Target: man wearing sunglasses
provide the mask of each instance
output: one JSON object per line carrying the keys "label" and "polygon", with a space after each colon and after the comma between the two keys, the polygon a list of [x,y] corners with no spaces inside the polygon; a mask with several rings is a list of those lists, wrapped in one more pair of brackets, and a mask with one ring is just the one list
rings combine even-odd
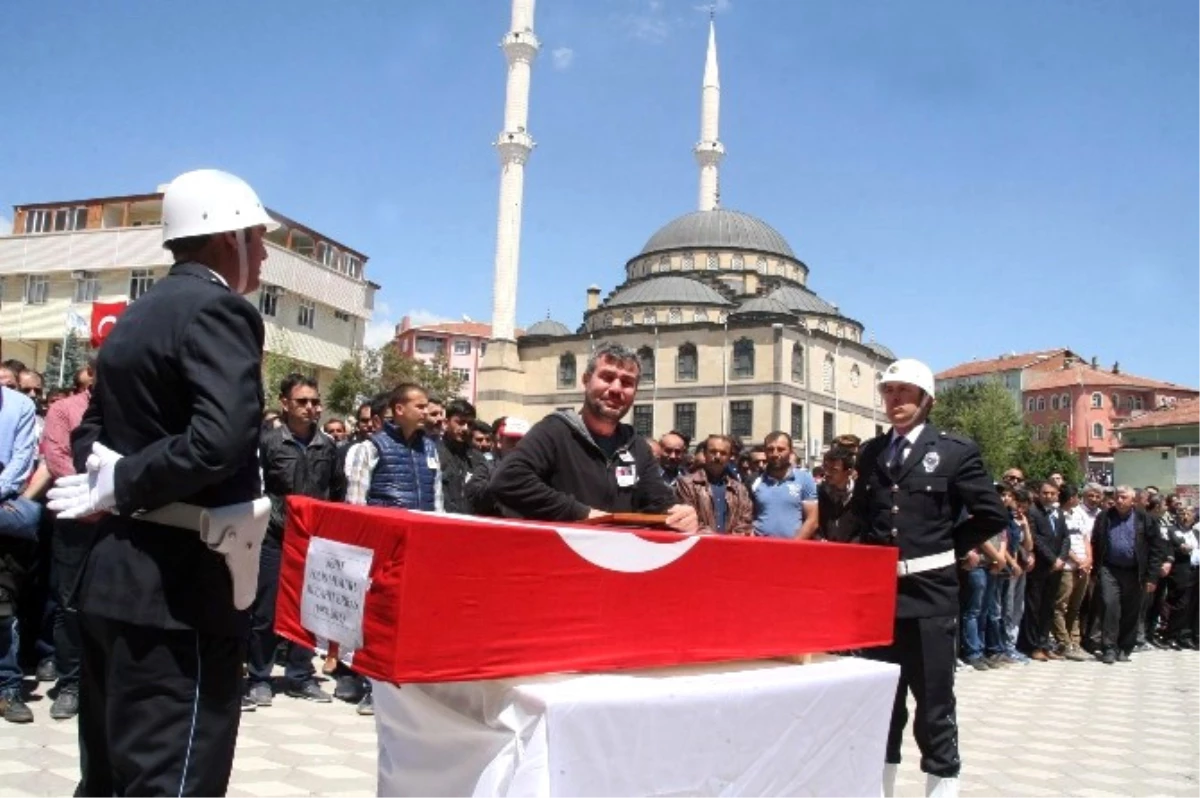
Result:
{"label": "man wearing sunglasses", "polygon": [[[252,618],[247,657],[247,693],[243,703],[245,709],[271,706],[273,698],[271,675],[278,638],[274,631],[274,618],[286,515],[286,496],[297,495],[336,501],[344,498],[346,481],[335,442],[316,427],[323,407],[315,380],[300,374],[290,374],[282,381],[279,396],[284,424],[263,434],[260,447],[260,456],[265,492],[271,499],[271,516],[262,546],[256,599],[251,609]],[[289,642],[283,685],[287,696],[328,704],[333,698],[316,683],[312,650]]]}

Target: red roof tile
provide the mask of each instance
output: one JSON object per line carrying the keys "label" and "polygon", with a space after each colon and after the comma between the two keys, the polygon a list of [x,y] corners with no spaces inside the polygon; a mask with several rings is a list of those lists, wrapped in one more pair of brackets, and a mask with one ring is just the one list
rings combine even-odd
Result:
{"label": "red roof tile", "polygon": [[1200,425],[1200,398],[1180,399],[1174,407],[1165,407],[1150,411],[1125,421],[1119,425],[1118,429],[1122,430],[1190,425]]}
{"label": "red roof tile", "polygon": [[952,367],[936,374],[937,380],[979,376],[1017,369],[1024,369],[1050,358],[1060,356],[1071,351],[1063,348],[1021,353],[1014,353],[984,360],[975,360]]}
{"label": "red roof tile", "polygon": [[[492,338],[492,329],[490,324],[478,322],[435,322],[427,324],[414,326],[403,332],[419,331],[424,332],[431,332],[476,337],[487,339]],[[519,328],[515,330],[515,335],[518,337],[524,334],[524,330]]]}
{"label": "red roof tile", "polygon": [[1110,370],[1093,368],[1086,362],[1080,361],[1062,369],[1061,362],[1056,365],[1047,363],[1033,369],[1026,375],[1024,387],[1025,392],[1053,389],[1066,388],[1078,385],[1086,387],[1112,387],[1137,388],[1145,390],[1198,392],[1189,387],[1124,373],[1114,373]]}

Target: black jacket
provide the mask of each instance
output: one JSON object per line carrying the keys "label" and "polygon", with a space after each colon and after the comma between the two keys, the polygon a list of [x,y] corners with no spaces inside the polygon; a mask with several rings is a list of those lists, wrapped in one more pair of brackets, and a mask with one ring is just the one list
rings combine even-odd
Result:
{"label": "black jacket", "polygon": [[[862,525],[863,543],[898,547],[901,561],[953,551],[960,558],[1008,526],[1009,516],[982,461],[977,445],[966,438],[939,430],[928,422],[894,474],[886,462],[891,439],[890,431],[865,443],[860,451],[852,502]],[[959,613],[957,568],[953,565],[898,578],[897,618],[952,617]]]}
{"label": "black jacket", "polygon": [[[1035,504],[1031,508],[1029,515],[1034,546],[1035,562],[1033,573],[1037,575],[1045,575],[1051,572],[1056,560],[1061,559],[1067,563],[1070,550],[1070,537],[1066,522],[1065,514],[1059,509],[1053,509],[1049,513],[1039,505]],[[1049,520],[1053,514],[1054,524]]]}
{"label": "black jacket", "polygon": [[345,499],[346,483],[342,457],[334,441],[319,429],[315,429],[312,439],[307,445],[299,443],[285,424],[263,434],[260,446],[260,464],[262,468],[264,491],[271,499],[271,513],[267,532],[277,539],[282,539],[286,518],[286,496],[297,495],[328,501],[341,501]]}
{"label": "black jacket", "polygon": [[[1139,581],[1144,584],[1158,579],[1161,566],[1168,552],[1168,543],[1162,538],[1158,522],[1136,506],[1132,511],[1135,515],[1135,551]],[[1109,508],[1097,516],[1092,533],[1093,560],[1096,567],[1107,565],[1107,557],[1109,546],[1109,531],[1112,524],[1121,520],[1115,508]]]}
{"label": "black jacket", "polygon": [[144,296],[129,305],[99,351],[96,382],[87,411],[72,437],[75,465],[82,473],[93,442],[98,440],[124,456],[115,469],[116,508],[122,515],[102,519],[80,580],[78,601],[81,611],[133,624],[170,629],[194,629],[213,634],[244,634],[249,616],[233,607],[231,580],[222,557],[208,549],[195,532],[133,520],[127,514],[179,501],[212,508],[252,500],[262,494],[257,457],[263,404],[261,377],[263,322],[257,309],[198,263],[178,264]]}
{"label": "black jacket", "polygon": [[673,490],[665,484],[660,466],[645,440],[630,425],[618,424],[618,447],[611,459],[605,456],[575,411],[556,411],[533,426],[516,447],[499,461],[488,485],[488,495],[505,509],[521,517],[543,520],[572,521],[585,519],[590,511],[663,513],[676,502]]}
{"label": "black jacket", "polygon": [[473,500],[477,494],[468,490],[471,481],[475,480],[480,469],[486,469],[486,462],[482,453],[469,444],[459,444],[443,439],[438,442],[439,461],[441,466],[443,508],[446,513],[474,514],[480,511]]}

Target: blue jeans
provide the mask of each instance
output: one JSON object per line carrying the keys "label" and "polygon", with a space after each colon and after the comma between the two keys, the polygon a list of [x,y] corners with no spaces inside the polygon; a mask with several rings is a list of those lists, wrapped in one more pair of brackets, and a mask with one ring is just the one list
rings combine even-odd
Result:
{"label": "blue jeans", "polygon": [[19,690],[22,682],[22,672],[18,663],[18,656],[20,639],[17,620],[15,616],[0,620],[0,693],[11,690]]}
{"label": "blue jeans", "polygon": [[38,533],[38,524],[41,514],[42,508],[40,504],[19,496],[0,502],[0,537],[9,537],[29,541],[37,541]]}
{"label": "blue jeans", "polygon": [[984,648],[986,656],[997,656],[1006,652],[1008,644],[1003,617],[1002,596],[1007,591],[1008,575],[988,572],[983,598],[983,615],[984,619],[982,624]]}
{"label": "blue jeans", "polygon": [[980,633],[980,622],[988,579],[986,568],[978,567],[965,573],[964,577],[967,590],[966,601],[962,615],[962,646],[964,659],[970,663],[983,655],[983,643]]}

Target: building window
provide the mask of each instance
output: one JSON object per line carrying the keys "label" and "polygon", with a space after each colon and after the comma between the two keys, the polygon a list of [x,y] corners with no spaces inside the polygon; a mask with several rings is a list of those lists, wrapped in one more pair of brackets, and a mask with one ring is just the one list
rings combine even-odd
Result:
{"label": "building window", "polygon": [[682,258],[682,265],[684,270],[694,270],[695,266],[694,255],[690,252],[684,254]]}
{"label": "building window", "polygon": [[1046,410],[1046,400],[1044,396],[1037,397],[1037,402],[1036,407],[1039,412]]}
{"label": "building window", "polygon": [[673,428],[685,436],[690,440],[694,439],[696,435],[696,403],[687,402],[685,403],[676,403],[674,406],[674,421]]}
{"label": "building window", "polygon": [[692,382],[698,380],[698,355],[696,346],[691,343],[685,343],[678,348],[677,357],[677,371],[676,378],[677,382]]}
{"label": "building window", "polygon": [[1060,401],[1058,395],[1054,395],[1051,399],[1051,409],[1056,411],[1060,409]]}
{"label": "building window", "polygon": [[53,223],[53,231],[65,231],[86,229],[87,221],[87,208],[79,207],[81,208],[62,208],[58,209],[54,212]]}
{"label": "building window", "polygon": [[1035,440],[1041,440],[1045,438],[1045,427],[1039,423],[1035,428],[1034,436]]}
{"label": "building window", "polygon": [[318,242],[317,249],[317,260],[327,267],[336,268],[338,252],[335,248],[324,242]]}
{"label": "building window", "polygon": [[835,377],[835,361],[833,355],[826,355],[822,365],[822,387],[825,392],[830,393],[834,393]]}
{"label": "building window", "polygon": [[279,287],[272,285],[264,285],[260,288],[258,305],[261,314],[266,317],[276,317],[278,310],[278,303],[282,292]]}
{"label": "building window", "polygon": [[817,327],[820,332],[827,333],[829,332],[829,328],[828,323],[824,320],[820,320]]}
{"label": "building window", "polygon": [[793,346],[791,362],[791,367],[792,381],[798,383],[803,384],[806,379],[806,373],[805,352],[803,347],[799,342],[795,342]]}
{"label": "building window", "polygon": [[836,436],[836,426],[835,417],[833,412],[823,411],[822,430],[822,444],[828,446]]}
{"label": "building window", "polygon": [[152,270],[146,269],[133,269],[131,275],[129,289],[129,297],[131,301],[137,299],[148,291],[152,286],[154,282],[154,278]]}
{"label": "building window", "polygon": [[667,324],[681,324],[683,321],[683,316],[680,308],[671,308],[668,312]]}
{"label": "building window", "polygon": [[653,383],[655,379],[655,351],[648,346],[644,346],[639,349],[637,353],[640,366],[640,381],[644,383]]}
{"label": "building window", "polygon": [[1142,410],[1144,406],[1143,401],[1144,401],[1142,396],[1138,395],[1133,398],[1134,403],[1133,410]]}
{"label": "building window", "polygon": [[738,437],[747,438],[753,434],[753,402],[749,400],[730,401],[730,434]]}
{"label": "building window", "polygon": [[1103,408],[1103,397],[1101,393],[1097,392],[1092,394],[1091,399],[1091,407],[1096,409]]}
{"label": "building window", "polygon": [[466,384],[470,382],[471,373],[470,369],[464,368],[453,368],[451,371],[457,379],[459,379],[461,383]]}
{"label": "building window", "polygon": [[766,275],[768,271],[768,263],[766,257],[759,256],[756,261],[756,271],[761,275]]}
{"label": "building window", "polygon": [[794,443],[805,439],[804,418],[804,408],[802,404],[797,403],[793,403],[791,407],[791,416],[790,433]]}
{"label": "building window", "polygon": [[662,272],[669,271],[671,266],[671,262],[669,256],[664,255],[659,258],[659,271]]}
{"label": "building window", "polygon": [[744,259],[742,254],[738,253],[732,256],[732,270],[744,270]]}
{"label": "building window", "polygon": [[1110,396],[1111,406],[1114,409],[1119,408],[1120,405],[1119,400],[1119,394],[1114,393]]}
{"label": "building window", "polygon": [[693,318],[693,322],[708,322],[709,320],[707,309],[699,308],[694,311]]}
{"label": "building window", "polygon": [[753,378],[755,365],[754,342],[747,338],[742,338],[733,343],[732,378]]}
{"label": "building window", "polygon": [[300,300],[298,308],[297,322],[299,326],[304,328],[313,329],[315,325],[315,314],[316,308],[314,303],[308,300]]}
{"label": "building window", "polygon": [[453,354],[458,355],[469,355],[471,352],[471,341],[468,339],[455,339],[453,346]]}
{"label": "building window", "polygon": [[48,296],[49,279],[47,275],[27,275],[26,278],[24,299],[26,304],[37,305],[46,304]]}
{"label": "building window", "polygon": [[100,283],[99,276],[93,272],[83,272],[81,276],[75,282],[74,297],[74,301],[79,303],[96,301],[99,297],[100,291]]}
{"label": "building window", "polygon": [[1134,406],[1134,401],[1133,396],[1129,395],[1124,398],[1124,405],[1127,410],[1132,410]]}
{"label": "building window", "polygon": [[415,351],[417,354],[430,355],[435,355],[444,349],[444,339],[438,337],[422,336],[417,336],[416,340]]}
{"label": "building window", "polygon": [[646,309],[643,314],[643,325],[650,326],[656,325],[657,321],[655,310]]}
{"label": "building window", "polygon": [[1069,394],[1065,393],[1060,396],[1060,405],[1063,410],[1070,409],[1071,405],[1071,398]]}
{"label": "building window", "polygon": [[603,328],[608,329],[612,327],[613,325],[614,318],[612,313],[605,313],[602,319],[602,324]]}
{"label": "building window", "polygon": [[1027,412],[1034,412],[1036,408],[1036,401],[1034,397],[1029,397],[1027,401]]}
{"label": "building window", "polygon": [[344,259],[346,267],[346,272],[352,277],[358,279],[362,274],[362,263],[361,259],[353,255],[346,255]]}
{"label": "building window", "polygon": [[622,318],[622,326],[633,326],[635,322],[635,318],[632,311],[624,311]]}
{"label": "building window", "polygon": [[574,354],[570,353],[566,353],[559,357],[558,374],[558,385],[559,389],[576,387],[576,359]]}
{"label": "building window", "polygon": [[654,412],[653,405],[649,404],[639,404],[634,406],[633,411],[633,424],[636,434],[643,437],[652,437],[654,428],[653,421]]}
{"label": "building window", "polygon": [[1092,426],[1092,439],[1102,440],[1104,437],[1104,428],[1103,424],[1099,422],[1095,422]]}
{"label": "building window", "polygon": [[849,378],[851,387],[856,388],[860,385],[861,374],[859,366],[856,364],[851,367]]}
{"label": "building window", "polygon": [[29,234],[49,232],[51,228],[51,213],[47,210],[30,210],[26,212],[24,233]]}
{"label": "building window", "polygon": [[350,314],[344,311],[338,310],[334,310],[334,316],[338,321],[347,322],[350,320]]}
{"label": "building window", "polygon": [[719,261],[718,254],[714,252],[709,252],[706,256],[706,268],[709,270],[717,270],[719,267]]}

